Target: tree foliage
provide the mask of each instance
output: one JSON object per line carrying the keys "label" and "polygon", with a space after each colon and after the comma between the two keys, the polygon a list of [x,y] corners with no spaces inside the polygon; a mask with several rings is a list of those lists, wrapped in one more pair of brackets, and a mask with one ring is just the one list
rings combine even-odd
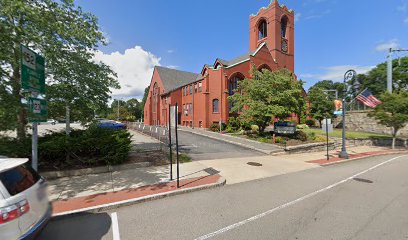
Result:
{"label": "tree foliage", "polygon": [[103,117],[106,117],[110,119],[118,119],[118,108],[119,110],[119,119],[122,120],[133,121],[138,120],[142,117],[143,109],[142,103],[137,99],[133,98],[130,99],[126,101],[122,100],[114,99],[109,108],[107,114]]}
{"label": "tree foliage", "polygon": [[[361,84],[361,89],[369,88],[374,95],[378,96],[386,91],[387,87],[387,63],[384,62],[378,65],[366,74],[362,75],[358,75],[358,79]],[[404,57],[399,59],[394,59],[392,63],[393,69],[393,90],[397,91],[402,90],[408,90],[408,57]]]}
{"label": "tree foliage", "polygon": [[323,88],[319,87],[315,87],[316,85],[310,89],[309,92],[309,100],[311,105],[310,108],[309,113],[312,118],[318,120],[321,128],[322,120],[326,118],[331,118],[333,117],[334,105],[334,97],[325,92]]}
{"label": "tree foliage", "polygon": [[296,81],[292,73],[286,70],[281,70],[272,72],[265,69],[261,71],[254,70],[252,74],[252,79],[245,79],[238,82],[238,87],[234,94],[228,98],[233,103],[232,112],[241,112],[239,117],[242,122],[254,124],[258,126],[260,132],[263,132],[268,125],[273,117],[284,119],[297,112],[301,109],[304,102],[302,94],[303,89],[302,87],[303,83],[300,81]]}
{"label": "tree foliage", "polygon": [[[309,89],[309,92],[315,88],[318,88],[322,90],[337,90],[338,98],[342,100],[344,88],[344,84],[339,82],[334,82],[331,80],[323,80],[318,82]],[[335,98],[335,94],[334,92],[330,92],[328,95],[332,98],[334,99]]]}
{"label": "tree foliage", "polygon": [[383,103],[377,106],[373,111],[369,113],[369,116],[373,117],[378,120],[380,124],[392,128],[393,142],[392,147],[395,148],[395,141],[398,131],[402,128],[407,125],[408,121],[408,92],[403,90],[399,92],[395,92],[391,94],[387,92],[381,95],[380,98]]}
{"label": "tree foliage", "polygon": [[[50,105],[56,104],[50,108],[50,114],[56,109],[62,110],[63,103],[83,108],[87,111],[107,103],[109,96],[109,88],[119,88],[114,72],[108,66],[93,61],[94,52],[99,45],[106,43],[103,34],[99,28],[97,19],[93,14],[85,12],[79,7],[75,5],[73,0],[54,1],[50,0],[0,0],[0,77],[1,81],[0,88],[0,122],[8,122],[7,128],[11,129],[17,126],[17,133],[20,139],[25,136],[26,117],[26,109],[21,100],[26,96],[21,94],[20,79],[20,44],[26,45],[46,58],[47,90],[47,99],[51,101]],[[7,109],[11,110],[14,117],[10,117],[10,113]],[[89,114],[83,114],[84,118],[89,118]]]}

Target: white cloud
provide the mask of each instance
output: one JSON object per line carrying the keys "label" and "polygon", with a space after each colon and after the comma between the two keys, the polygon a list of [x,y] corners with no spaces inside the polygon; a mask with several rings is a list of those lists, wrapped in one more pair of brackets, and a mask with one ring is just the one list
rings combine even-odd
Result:
{"label": "white cloud", "polygon": [[173,69],[175,69],[179,68],[179,66],[173,65],[169,65],[165,67]]}
{"label": "white cloud", "polygon": [[171,54],[175,52],[176,51],[172,49],[168,49],[170,50],[167,50],[167,53]]}
{"label": "white cloud", "polygon": [[380,52],[384,51],[388,51],[390,47],[391,48],[398,48],[399,46],[399,40],[397,39],[391,39],[390,41],[386,42],[380,42],[375,48],[376,51]]}
{"label": "white cloud", "polygon": [[376,66],[369,66],[347,65],[338,65],[340,66],[335,66],[327,67],[323,68],[323,73],[317,74],[306,73],[304,74],[299,74],[300,78],[312,79],[323,80],[332,80],[335,82],[342,82],[344,79],[344,75],[347,70],[353,69],[359,74],[364,74],[368,72],[370,70]]}
{"label": "white cloud", "polygon": [[305,20],[316,19],[322,18],[323,17],[331,13],[331,9],[328,9],[320,13],[316,14],[314,14],[312,13],[305,17]]}
{"label": "white cloud", "polygon": [[300,20],[302,14],[300,13],[296,13],[294,17],[294,21],[297,22]]}
{"label": "white cloud", "polygon": [[101,61],[110,66],[117,73],[119,82],[121,86],[121,89],[112,89],[112,97],[134,97],[140,99],[143,97],[144,90],[150,83],[150,82],[155,65],[160,65],[160,58],[138,46],[133,47],[135,48],[126,49],[124,53],[114,52],[110,54],[106,54],[100,51],[96,51],[94,59],[97,61]]}

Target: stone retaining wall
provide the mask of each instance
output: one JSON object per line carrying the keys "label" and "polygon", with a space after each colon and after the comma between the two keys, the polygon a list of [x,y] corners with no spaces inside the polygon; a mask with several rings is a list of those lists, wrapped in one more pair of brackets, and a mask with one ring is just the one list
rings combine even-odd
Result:
{"label": "stone retaining wall", "polygon": [[[354,131],[369,132],[383,134],[391,134],[391,128],[385,127],[384,125],[378,124],[376,120],[367,116],[369,111],[354,111],[352,112],[346,112],[346,128],[349,130]],[[408,125],[404,128],[399,130],[398,136],[403,136],[408,137]],[[341,125],[341,120],[343,119],[339,115],[333,122],[334,126]]]}

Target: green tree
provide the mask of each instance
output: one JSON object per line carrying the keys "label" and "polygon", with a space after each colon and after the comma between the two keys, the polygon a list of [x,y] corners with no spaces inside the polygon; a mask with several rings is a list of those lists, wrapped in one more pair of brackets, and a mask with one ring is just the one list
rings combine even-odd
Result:
{"label": "green tree", "polygon": [[[387,90],[387,63],[384,62],[378,65],[374,68],[364,75],[358,75],[358,79],[361,84],[361,89],[368,88],[373,94],[378,96]],[[408,90],[408,57],[404,57],[399,59],[394,59],[392,63],[393,69],[393,90],[397,91],[402,90]]]}
{"label": "green tree", "polygon": [[238,87],[234,94],[228,98],[233,103],[232,112],[241,112],[239,117],[241,121],[251,123],[256,125],[259,127],[259,131],[262,133],[269,124],[272,118],[275,117],[282,119],[289,117],[293,113],[298,112],[302,105],[302,89],[303,82],[295,80],[293,74],[286,70],[281,70],[272,72],[264,69],[262,72],[255,70],[252,72],[253,79],[245,79],[238,82]]}
{"label": "green tree", "polygon": [[[75,5],[73,0],[62,0],[57,2],[50,0],[0,0],[0,77],[2,84],[0,84],[0,98],[2,107],[6,103],[16,117],[8,124],[9,128],[17,127],[17,134],[20,139],[25,137],[26,131],[26,108],[22,101],[25,95],[21,94],[20,77],[20,44],[24,44],[45,57],[46,61],[46,73],[48,77],[47,82],[50,86],[47,93],[47,98],[52,101],[66,102],[65,105],[86,106],[88,110],[105,102],[109,97],[109,87],[118,88],[119,86],[114,73],[106,65],[92,61],[93,53],[99,45],[106,42],[99,28],[97,19],[93,14],[85,12],[79,7]],[[9,112],[0,115],[1,118],[9,118]],[[54,109],[60,109],[57,105],[50,108]]]}
{"label": "green tree", "polygon": [[[338,97],[340,100],[343,96],[344,86],[344,84],[339,82],[334,82],[331,80],[323,80],[318,82],[309,89],[309,91],[315,88],[319,88],[323,90],[337,90]],[[333,98],[335,97],[335,93],[331,91],[329,95]]]}
{"label": "green tree", "polygon": [[333,117],[334,105],[334,98],[332,97],[320,87],[312,87],[309,91],[309,99],[311,106],[309,112],[310,116],[314,119],[318,120],[319,122],[320,128],[322,125],[322,120],[326,118],[331,118]]}
{"label": "green tree", "polygon": [[379,121],[379,123],[388,127],[392,128],[392,137],[393,135],[392,147],[394,150],[395,146],[396,138],[398,131],[402,128],[407,125],[408,121],[408,92],[403,90],[399,92],[395,92],[391,94],[387,92],[381,95],[380,98],[383,103],[377,106],[373,111],[369,113],[369,116],[373,117]]}
{"label": "green tree", "polygon": [[126,101],[126,106],[128,110],[129,113],[135,117],[135,119],[140,119],[142,115],[143,110],[142,103],[138,100],[134,98],[133,98]]}

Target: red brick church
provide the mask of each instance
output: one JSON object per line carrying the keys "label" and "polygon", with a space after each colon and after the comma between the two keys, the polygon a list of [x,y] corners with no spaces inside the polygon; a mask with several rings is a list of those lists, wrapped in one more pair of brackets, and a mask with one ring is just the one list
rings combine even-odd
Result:
{"label": "red brick church", "polygon": [[178,104],[178,123],[187,126],[207,128],[214,123],[227,122],[230,115],[230,107],[227,97],[234,93],[238,81],[250,77],[251,66],[255,66],[260,70],[265,68],[272,71],[285,68],[294,73],[294,12],[283,5],[279,5],[278,0],[272,0],[269,6],[261,8],[256,15],[251,15],[249,21],[249,52],[229,61],[217,58],[212,65],[205,64],[200,73],[193,73],[155,66],[148,96],[144,109],[144,122],[148,125],[167,125],[169,116],[169,107]]}

